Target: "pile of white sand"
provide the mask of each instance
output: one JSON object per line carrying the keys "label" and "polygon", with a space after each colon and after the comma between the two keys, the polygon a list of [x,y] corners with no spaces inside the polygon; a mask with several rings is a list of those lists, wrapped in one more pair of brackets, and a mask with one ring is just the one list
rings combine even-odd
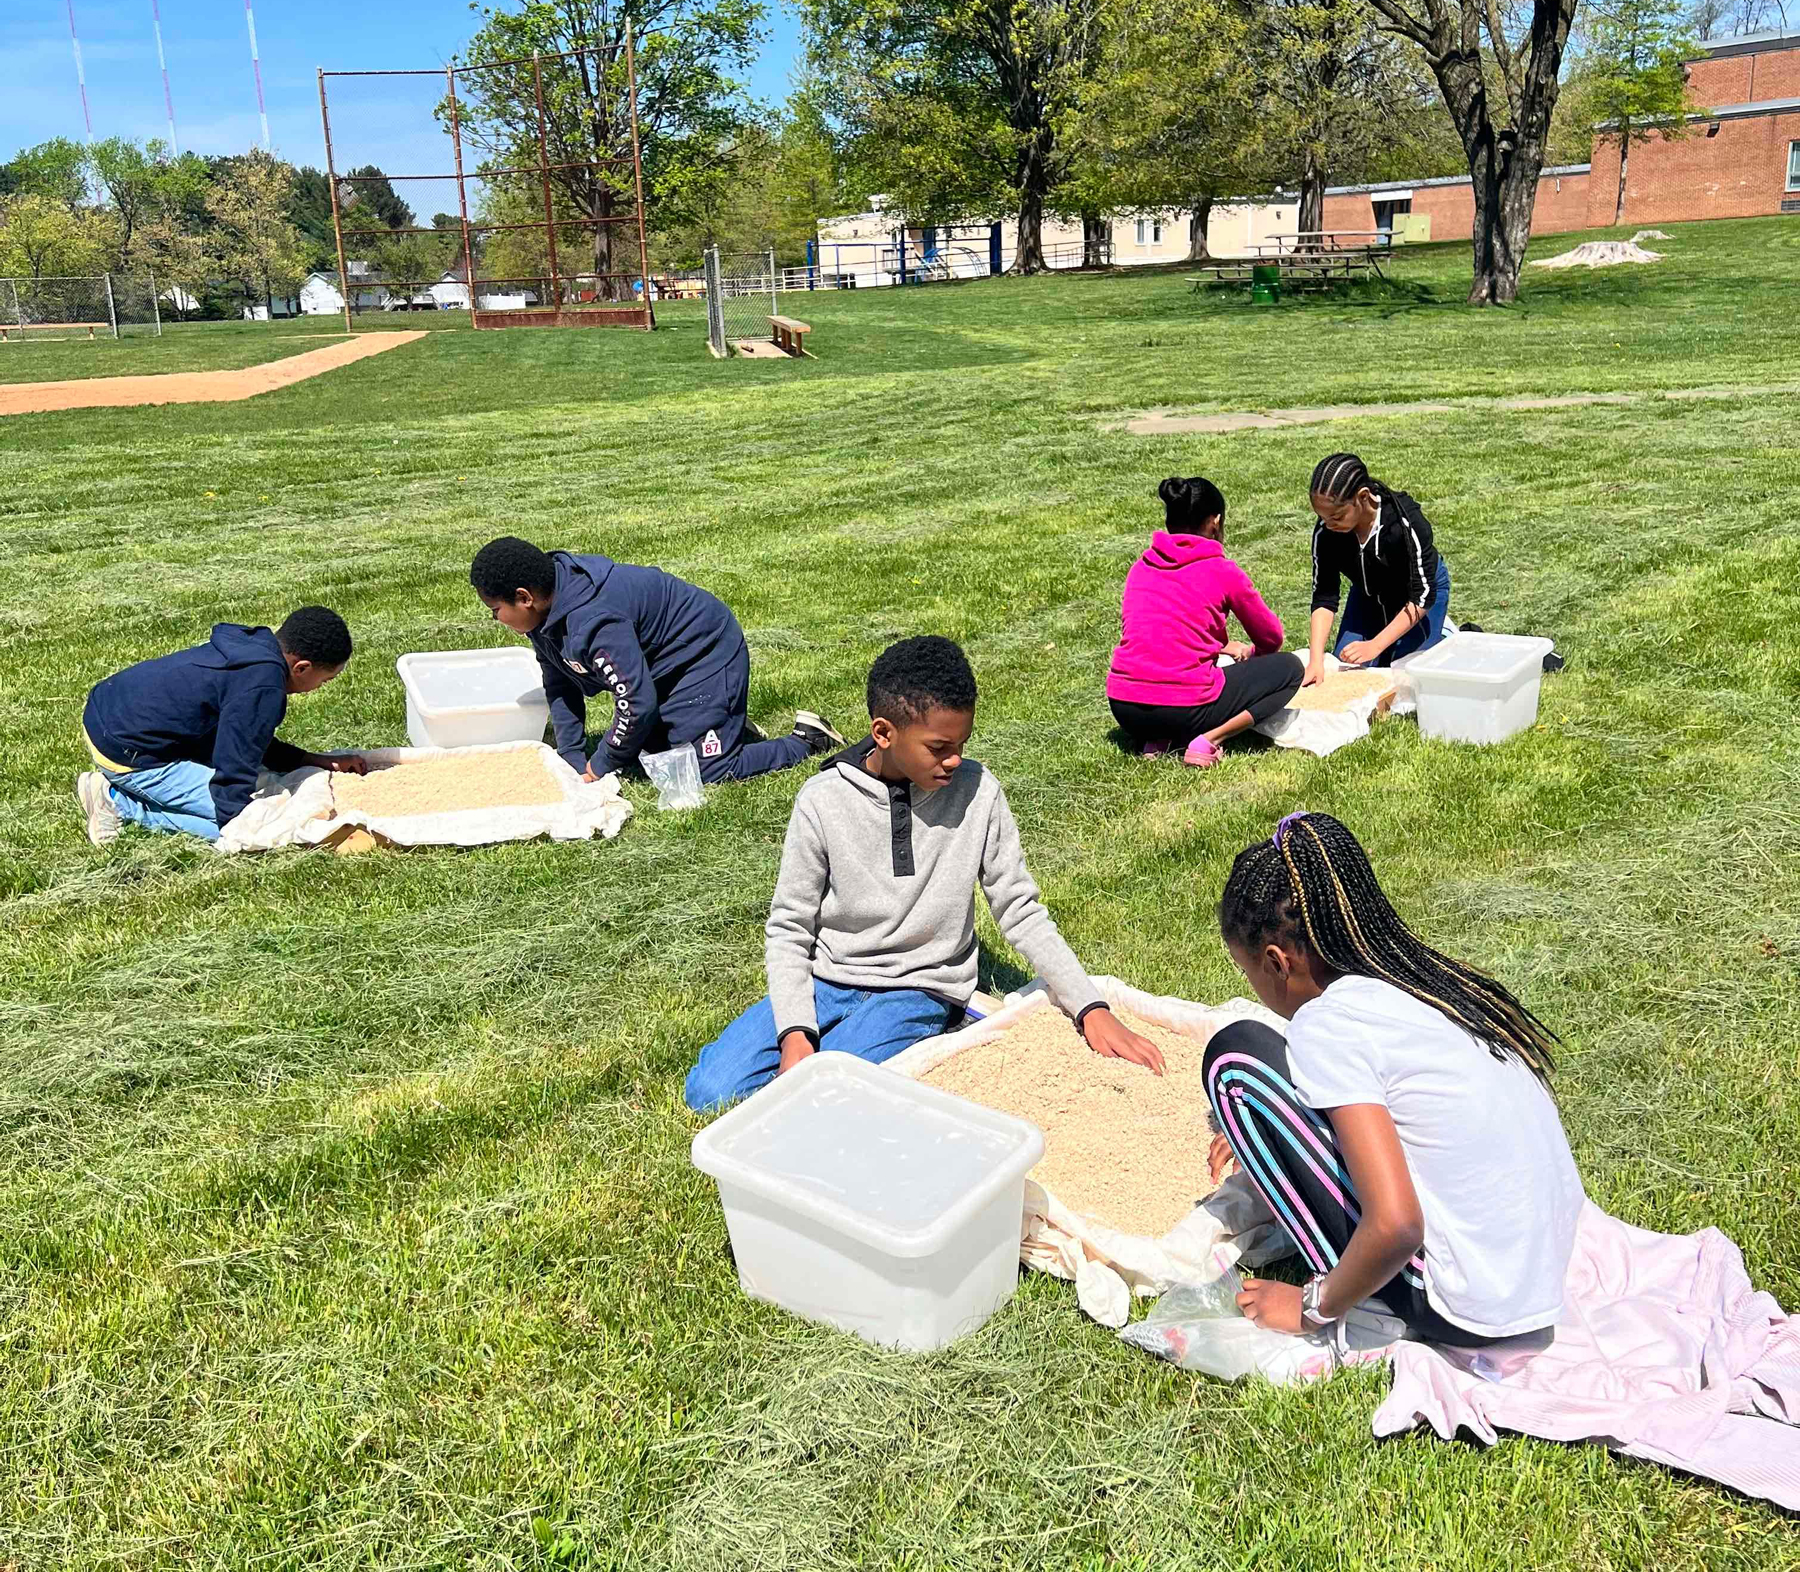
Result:
{"label": "pile of white sand", "polygon": [[1570,251],[1553,258],[1535,261],[1530,265],[1541,268],[1562,269],[1576,266],[1603,267],[1627,263],[1650,263],[1661,259],[1662,254],[1643,249],[1634,240],[1585,242]]}

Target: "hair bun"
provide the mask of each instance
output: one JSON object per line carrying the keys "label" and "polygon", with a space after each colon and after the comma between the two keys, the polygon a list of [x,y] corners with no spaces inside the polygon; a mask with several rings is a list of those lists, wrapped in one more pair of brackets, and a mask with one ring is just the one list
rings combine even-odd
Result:
{"label": "hair bun", "polygon": [[1179,505],[1187,501],[1189,482],[1183,477],[1169,477],[1161,482],[1158,489],[1158,498],[1166,505]]}

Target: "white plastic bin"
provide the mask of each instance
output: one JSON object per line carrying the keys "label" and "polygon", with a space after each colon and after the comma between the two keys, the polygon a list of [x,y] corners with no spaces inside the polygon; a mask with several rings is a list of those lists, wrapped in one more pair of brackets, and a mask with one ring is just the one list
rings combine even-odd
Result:
{"label": "white plastic bin", "polygon": [[748,1294],[880,1344],[915,1351],[933,1350],[978,1327],[1015,1292],[1026,1172],[1042,1157],[1043,1136],[1036,1126],[841,1053],[820,1051],[714,1122],[693,1141],[694,1165],[717,1180],[742,1287]]}
{"label": "white plastic bin", "polygon": [[1458,632],[1431,649],[1406,659],[1405,672],[1415,690],[1419,728],[1424,735],[1450,741],[1480,744],[1500,743],[1534,724],[1538,710],[1543,658],[1555,647],[1551,639],[1476,632]]}
{"label": "white plastic bin", "polygon": [[518,741],[542,741],[550,713],[536,656],[529,649],[487,649],[479,650],[404,654],[396,664],[406,695],[408,737],[415,747],[453,748]]}

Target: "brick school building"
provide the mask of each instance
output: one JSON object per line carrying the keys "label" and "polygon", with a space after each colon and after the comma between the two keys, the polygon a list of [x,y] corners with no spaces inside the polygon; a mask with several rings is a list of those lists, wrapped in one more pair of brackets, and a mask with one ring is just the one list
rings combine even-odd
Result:
{"label": "brick school building", "polygon": [[[1689,97],[1696,117],[1682,138],[1654,135],[1628,150],[1624,206],[1619,210],[1620,139],[1615,135],[1597,134],[1590,164],[1547,168],[1540,179],[1534,208],[1533,233],[1546,234],[1623,224],[1641,225],[1800,212],[1800,28],[1708,41],[1688,64]],[[1340,231],[1410,229],[1417,239],[1453,240],[1471,237],[1474,211],[1472,184],[1466,177],[1333,188],[1326,195],[1322,227]]]}

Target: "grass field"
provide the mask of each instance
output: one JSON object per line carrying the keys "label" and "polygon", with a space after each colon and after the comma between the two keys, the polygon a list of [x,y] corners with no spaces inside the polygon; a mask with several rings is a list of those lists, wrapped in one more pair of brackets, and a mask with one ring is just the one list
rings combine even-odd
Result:
{"label": "grass field", "polygon": [[[1168,276],[1014,281],[809,298],[816,362],[714,364],[691,310],[655,334],[448,332],[246,404],[23,416],[0,422],[0,1290],[0,1567],[1211,1568],[1763,1568],[1800,1565],[1800,1526],[1775,1510],[1593,1448],[1371,1440],[1379,1372],[1296,1392],[1220,1385],[1154,1364],[1079,1316],[1068,1286],[1034,1278],[984,1331],[927,1360],[889,1357],[740,1297],[712,1184],[690,1169],[680,1079],[697,1048],[761,990],[761,930],[797,774],[716,792],[699,813],[659,817],[649,788],[615,844],[239,861],[143,835],[90,849],[70,795],[84,692],[117,666],[199,639],[214,620],[274,621],[301,598],[337,605],[360,640],[347,676],[291,710],[287,735],[310,747],[403,741],[397,654],[502,642],[465,583],[472,549],[502,531],[667,566],[731,601],[755,651],[753,714],[773,728],[804,706],[855,723],[868,660],[896,635],[937,630],[965,641],[984,688],[973,750],[1006,784],[1051,908],[1090,967],[1200,1001],[1239,993],[1212,915],[1232,855],[1295,806],[1332,810],[1360,833],[1399,907],[1436,941],[1499,971],[1565,1034],[1561,1104],[1592,1197],[1634,1224],[1730,1232],[1760,1286],[1800,1303],[1793,1205],[1800,1173],[1800,527],[1792,505],[1793,397],[1362,419],[1305,430],[1141,439],[1105,427],[1149,406],[1232,409],[1456,394],[1765,386],[1790,377],[1800,226],[1773,221],[1678,228],[1657,267],[1531,276],[1517,310],[1465,309],[1466,254],[1440,246],[1403,258],[1394,287],[1262,312]],[[1123,573],[1157,521],[1164,474],[1209,473],[1230,498],[1229,543],[1294,630],[1305,622],[1307,471],[1340,446],[1422,499],[1453,569],[1455,615],[1556,637],[1570,667],[1546,684],[1539,727],[1494,752],[1429,744],[1404,720],[1328,760],[1261,752],[1203,775],[1126,758],[1112,742],[1101,686]],[[238,355],[282,340],[232,332],[184,353]],[[1020,976],[983,915],[991,980]]]}

